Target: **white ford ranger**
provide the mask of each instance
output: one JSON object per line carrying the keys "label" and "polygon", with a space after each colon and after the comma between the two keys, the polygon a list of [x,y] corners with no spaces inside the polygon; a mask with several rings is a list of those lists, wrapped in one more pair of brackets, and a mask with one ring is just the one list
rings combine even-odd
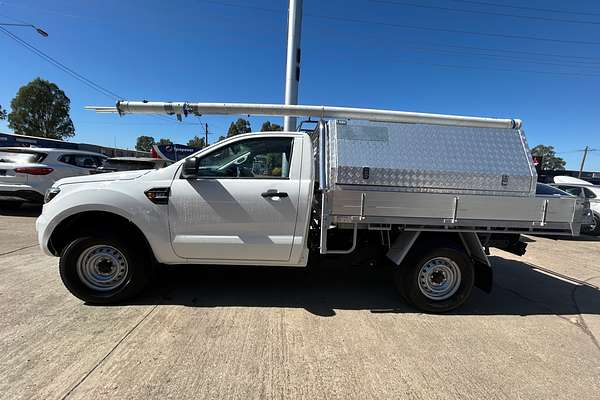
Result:
{"label": "white ford ranger", "polygon": [[[480,126],[461,126],[432,119],[432,124],[396,123],[351,123],[345,120],[321,121],[315,132],[275,132],[240,135],[224,140],[164,169],[103,174],[62,179],[48,190],[42,214],[37,221],[38,238],[44,253],[60,257],[60,275],[69,292],[90,303],[117,302],[137,294],[146,284],[152,264],[209,264],[306,266],[309,260],[323,261],[330,255],[357,259],[366,253],[374,261],[388,260],[396,267],[395,280],[405,299],[424,311],[443,312],[462,305],[474,286],[490,291],[492,272],[483,247],[494,244],[494,234],[542,233],[560,235],[578,235],[585,206],[575,196],[535,195],[536,174],[521,130],[514,124],[505,126],[485,120]],[[523,254],[524,243],[506,240],[508,249]]]}

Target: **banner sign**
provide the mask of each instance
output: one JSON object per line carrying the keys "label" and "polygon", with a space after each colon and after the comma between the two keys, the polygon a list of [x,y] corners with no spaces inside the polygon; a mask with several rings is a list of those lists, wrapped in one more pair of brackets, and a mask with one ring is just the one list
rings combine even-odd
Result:
{"label": "banner sign", "polygon": [[154,145],[151,152],[151,156],[154,158],[160,158],[165,160],[169,160],[175,162],[180,160],[200,150],[200,148],[192,147],[180,144],[174,144],[170,145]]}

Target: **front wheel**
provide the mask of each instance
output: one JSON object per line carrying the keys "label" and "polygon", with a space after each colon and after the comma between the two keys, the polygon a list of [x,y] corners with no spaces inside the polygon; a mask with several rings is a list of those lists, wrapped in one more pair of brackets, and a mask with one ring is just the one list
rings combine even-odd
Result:
{"label": "front wheel", "polygon": [[584,233],[591,236],[600,236],[600,216],[594,213],[593,216],[593,220],[594,220],[593,224],[583,231],[582,233]]}
{"label": "front wheel", "polygon": [[15,211],[19,209],[23,205],[23,201],[4,201],[0,202],[0,210],[11,211]]}
{"label": "front wheel", "polygon": [[64,284],[73,295],[86,302],[94,304],[107,304],[119,302],[135,296],[144,288],[148,281],[149,260],[145,255],[125,239],[106,237],[83,237],[72,241],[62,252],[59,265],[60,275]]}
{"label": "front wheel", "polygon": [[396,284],[403,297],[418,309],[428,312],[437,313],[447,312],[461,306],[469,297],[474,284],[474,267],[472,262],[465,252],[451,244],[431,249],[415,248],[398,268],[396,275]]}

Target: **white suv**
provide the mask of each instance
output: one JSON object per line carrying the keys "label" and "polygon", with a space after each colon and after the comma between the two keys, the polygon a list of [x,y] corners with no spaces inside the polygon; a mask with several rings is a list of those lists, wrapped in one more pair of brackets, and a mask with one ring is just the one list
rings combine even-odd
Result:
{"label": "white suv", "polygon": [[42,148],[0,147],[0,208],[15,208],[26,202],[43,203],[44,195],[47,189],[51,187],[55,181],[67,177],[83,175],[87,175],[101,165],[106,157],[102,154],[77,150]]}

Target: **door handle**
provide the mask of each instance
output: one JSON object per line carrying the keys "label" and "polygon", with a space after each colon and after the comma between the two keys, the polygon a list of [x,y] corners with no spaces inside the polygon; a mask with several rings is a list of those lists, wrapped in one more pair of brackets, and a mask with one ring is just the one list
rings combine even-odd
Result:
{"label": "door handle", "polygon": [[288,193],[284,192],[278,192],[274,190],[269,190],[269,191],[261,193],[261,196],[265,198],[279,197],[281,198],[288,197]]}

